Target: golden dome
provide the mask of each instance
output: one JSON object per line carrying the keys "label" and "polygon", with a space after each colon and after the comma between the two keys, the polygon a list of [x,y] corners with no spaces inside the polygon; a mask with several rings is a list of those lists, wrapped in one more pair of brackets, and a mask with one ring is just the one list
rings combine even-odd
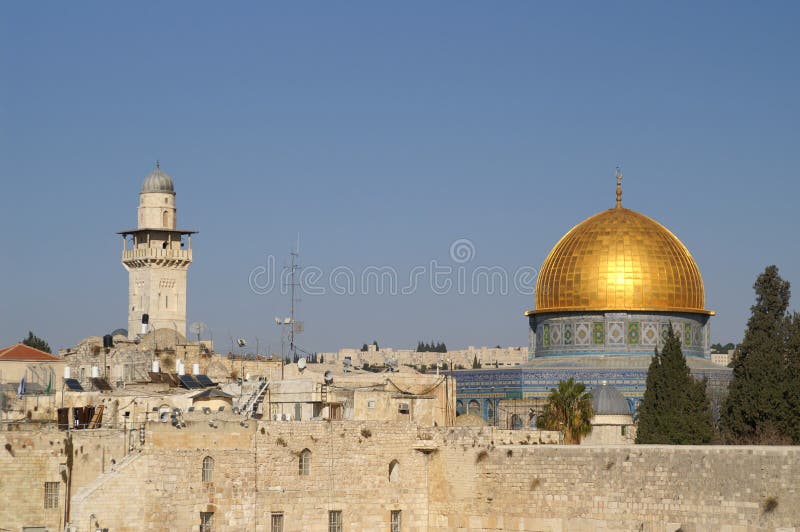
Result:
{"label": "golden dome", "polygon": [[704,287],[699,268],[687,248],[666,228],[651,218],[621,206],[621,191],[618,186],[617,206],[586,219],[566,233],[550,252],[540,270],[536,287],[536,309],[526,314],[561,311],[666,311],[714,314],[704,309]]}

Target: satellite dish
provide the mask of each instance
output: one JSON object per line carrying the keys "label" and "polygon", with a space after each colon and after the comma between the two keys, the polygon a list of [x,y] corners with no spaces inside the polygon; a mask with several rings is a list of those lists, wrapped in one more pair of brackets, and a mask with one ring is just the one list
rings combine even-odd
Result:
{"label": "satellite dish", "polygon": [[120,329],[116,329],[110,334],[113,336],[128,336],[128,332],[127,330],[123,328],[118,328]]}
{"label": "satellite dish", "polygon": [[245,340],[246,339],[240,338],[236,340],[238,346],[241,347],[246,347],[247,345],[247,341]]}
{"label": "satellite dish", "polygon": [[307,361],[305,357],[301,357],[298,361],[297,364],[298,370],[302,371],[301,372],[305,369],[307,365]]}
{"label": "satellite dish", "polygon": [[324,373],[324,377],[325,383],[329,385],[333,383],[333,376],[332,371],[328,370]]}
{"label": "satellite dish", "polygon": [[397,360],[387,358],[385,361],[385,365],[388,369],[390,373],[396,371],[397,367]]}
{"label": "satellite dish", "polygon": [[275,317],[274,319],[276,324],[279,325],[283,322],[282,321],[280,317]]}

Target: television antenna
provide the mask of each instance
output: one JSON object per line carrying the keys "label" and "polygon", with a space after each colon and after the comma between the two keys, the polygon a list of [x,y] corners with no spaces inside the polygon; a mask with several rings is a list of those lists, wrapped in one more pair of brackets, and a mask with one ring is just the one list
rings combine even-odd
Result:
{"label": "television antenna", "polygon": [[205,331],[207,327],[205,323],[201,322],[194,322],[190,324],[189,329],[191,333],[197,335],[197,340],[199,343],[201,336]]}

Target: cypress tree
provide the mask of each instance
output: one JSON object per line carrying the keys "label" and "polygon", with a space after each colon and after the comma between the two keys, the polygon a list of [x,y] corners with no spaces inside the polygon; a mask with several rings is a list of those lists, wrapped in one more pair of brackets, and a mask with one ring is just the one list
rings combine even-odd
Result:
{"label": "cypress tree", "polygon": [[706,380],[697,380],[692,377],[681,349],[680,340],[676,337],[670,323],[666,340],[660,353],[656,350],[648,371],[645,394],[639,408],[639,417],[636,442],[648,444],[707,444],[713,439],[714,431],[710,404],[706,391]]}
{"label": "cypress tree", "polygon": [[22,340],[23,344],[34,348],[47,353],[51,353],[51,349],[48,343],[44,340],[35,335],[32,331],[29,331],[28,337]]}
{"label": "cypress tree", "polygon": [[790,297],[790,283],[779,276],[777,266],[771,265],[758,277],[754,285],[757,300],[752,307],[743,341],[733,363],[733,378],[721,412],[721,427],[727,443],[756,444],[779,444],[797,440],[797,407],[791,404],[797,402],[797,391],[791,382],[797,378],[798,372],[789,362],[796,359],[796,354],[790,353],[791,344],[795,343],[793,319],[786,315]]}

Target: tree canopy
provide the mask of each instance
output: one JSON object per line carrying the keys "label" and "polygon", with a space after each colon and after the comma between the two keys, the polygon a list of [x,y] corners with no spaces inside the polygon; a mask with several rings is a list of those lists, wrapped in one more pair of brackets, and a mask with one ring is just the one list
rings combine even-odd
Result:
{"label": "tree canopy", "polygon": [[579,444],[582,438],[592,431],[591,420],[594,414],[592,404],[592,394],[586,391],[585,385],[570,378],[566,381],[560,381],[557,388],[552,388],[546,405],[543,414],[537,418],[537,426],[542,429],[549,430],[558,430],[564,432],[565,444]]}
{"label": "tree canopy", "polygon": [[51,353],[51,349],[48,343],[44,340],[35,335],[32,331],[29,331],[27,338],[23,339],[22,342],[23,344],[34,348],[47,353]]}
{"label": "tree canopy", "polygon": [[636,442],[648,444],[709,444],[714,436],[714,428],[710,402],[706,392],[706,380],[697,380],[692,377],[681,348],[680,341],[676,336],[670,323],[667,337],[660,353],[656,350],[648,370],[645,393],[639,408],[639,415]]}
{"label": "tree canopy", "polygon": [[733,379],[729,387],[729,392],[721,411],[721,426],[723,437],[727,443],[748,444],[771,444],[800,443],[800,354],[800,319],[796,313],[789,315],[787,311],[791,294],[789,282],[782,279],[776,266],[770,265],[759,275],[754,285],[756,300],[752,307],[743,341],[733,360]]}
{"label": "tree canopy", "polygon": [[428,344],[419,340],[416,351],[419,352],[430,352],[445,353],[447,352],[447,348],[444,342],[436,342],[432,341]]}

